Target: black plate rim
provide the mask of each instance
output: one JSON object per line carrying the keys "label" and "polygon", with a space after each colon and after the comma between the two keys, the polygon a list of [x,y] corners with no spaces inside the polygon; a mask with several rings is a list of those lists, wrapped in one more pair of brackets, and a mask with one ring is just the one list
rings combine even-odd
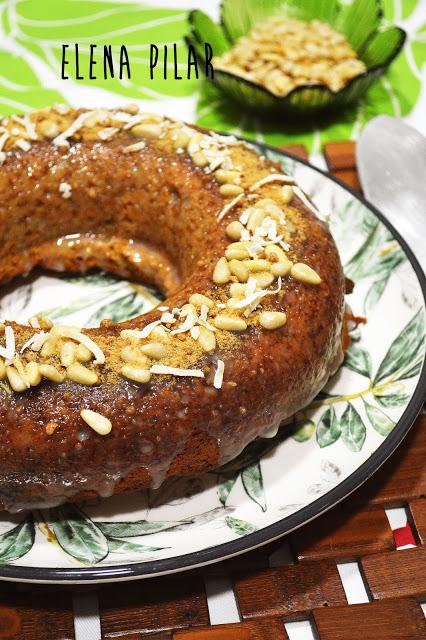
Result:
{"label": "black plate rim", "polygon": [[[161,560],[127,564],[85,568],[55,568],[23,567],[19,565],[0,565],[0,580],[36,583],[61,583],[76,584],[126,581],[146,578],[193,569],[253,550],[287,534],[326,512],[330,508],[336,505],[366,482],[388,459],[405,437],[419,414],[426,399],[426,357],[417,386],[405,411],[395,427],[385,440],[365,462],[337,486],[305,507],[273,524],[240,538],[198,551]],[[329,173],[290,153],[285,152],[264,143],[246,140],[261,150],[268,151],[297,161],[336,183],[372,211],[377,218],[389,229],[400,244],[417,276],[426,308],[426,277],[417,259],[407,243],[389,221],[370,203],[353,189]]]}

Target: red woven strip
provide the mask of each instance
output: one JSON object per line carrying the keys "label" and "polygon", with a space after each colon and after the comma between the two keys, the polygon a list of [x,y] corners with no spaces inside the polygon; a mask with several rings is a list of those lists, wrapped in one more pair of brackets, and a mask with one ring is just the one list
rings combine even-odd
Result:
{"label": "red woven strip", "polygon": [[415,539],[411,527],[409,523],[408,523],[403,527],[393,530],[393,534],[396,548],[398,549],[407,545],[412,545],[416,546]]}

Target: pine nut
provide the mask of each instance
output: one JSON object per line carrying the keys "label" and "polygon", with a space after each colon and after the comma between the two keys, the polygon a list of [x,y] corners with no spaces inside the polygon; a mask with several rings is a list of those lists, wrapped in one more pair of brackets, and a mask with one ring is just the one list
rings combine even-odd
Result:
{"label": "pine nut", "polygon": [[249,219],[246,226],[248,230],[252,232],[258,227],[262,224],[266,216],[265,211],[259,208],[255,208],[251,214],[250,213]]}
{"label": "pine nut", "polygon": [[202,142],[203,138],[203,134],[197,131],[194,131],[190,137],[190,138],[188,146],[188,153],[191,155],[199,150],[200,144]]}
{"label": "pine nut", "polygon": [[146,118],[150,120],[150,124],[154,123],[159,124],[163,122],[165,117],[154,113],[146,112],[144,112],[145,119]]}
{"label": "pine nut", "polygon": [[84,345],[80,343],[77,347],[75,352],[75,356],[78,361],[81,362],[88,362],[92,360],[93,356],[92,352]]}
{"label": "pine nut", "polygon": [[105,123],[109,116],[108,112],[103,109],[95,109],[92,114],[88,115],[85,119],[84,126],[88,128],[92,128],[100,123],[103,124]]}
{"label": "pine nut", "polygon": [[120,108],[120,110],[131,115],[137,115],[139,112],[139,106],[135,103],[129,103]]}
{"label": "pine nut", "polygon": [[199,326],[200,332],[198,339],[198,343],[199,342],[203,350],[209,353],[214,351],[216,347],[216,338],[214,333],[205,327]]}
{"label": "pine nut", "polygon": [[203,151],[198,151],[192,155],[192,160],[196,166],[203,167],[207,166],[209,163],[206,156]]}
{"label": "pine nut", "polygon": [[53,382],[59,383],[63,382],[65,377],[55,366],[48,364],[39,364],[39,371],[42,376],[48,379]]}
{"label": "pine nut", "polygon": [[133,381],[141,383],[145,383],[149,381],[151,376],[150,371],[147,369],[142,368],[129,365],[124,365],[121,369],[121,373],[124,377]]}
{"label": "pine nut", "polygon": [[25,370],[28,381],[31,386],[37,386],[41,381],[41,375],[39,369],[38,363],[32,361],[26,364]]}
{"label": "pine nut", "polygon": [[75,359],[76,346],[74,342],[67,341],[62,344],[60,351],[60,359],[62,366],[67,367],[73,363]]}
{"label": "pine nut", "polygon": [[321,283],[321,279],[317,272],[307,265],[303,263],[297,263],[292,266],[291,271],[291,275],[296,279],[307,284],[317,285]]}
{"label": "pine nut", "polygon": [[240,177],[240,173],[238,171],[219,169],[215,172],[215,176],[219,183],[224,184],[228,183],[233,184],[237,183]]}
{"label": "pine nut", "polygon": [[247,261],[245,263],[251,273],[253,272],[270,271],[271,269],[271,263],[266,260],[262,259],[255,259]]}
{"label": "pine nut", "polygon": [[241,318],[219,314],[214,318],[213,323],[216,328],[229,331],[243,331],[247,329],[247,323]]}
{"label": "pine nut", "polygon": [[250,275],[256,280],[257,284],[257,286],[261,289],[267,288],[269,286],[274,282],[274,277],[272,273],[266,272],[260,272],[256,273],[256,272]]}
{"label": "pine nut", "polygon": [[121,359],[127,362],[136,363],[140,366],[147,366],[148,362],[148,358],[144,355],[138,352],[136,349],[129,345],[126,345],[122,350],[120,354]]}
{"label": "pine nut", "polygon": [[107,435],[111,432],[112,428],[112,424],[110,420],[101,414],[91,410],[85,409],[80,411],[80,415],[84,422],[96,432],[100,435]]}
{"label": "pine nut", "polygon": [[269,198],[265,198],[258,201],[255,208],[263,209],[264,213],[280,223],[283,217],[283,212],[280,208],[275,201]]}
{"label": "pine nut", "polygon": [[284,204],[288,204],[292,199],[294,195],[294,193],[293,189],[290,185],[286,185],[282,187],[281,192],[281,198]]}
{"label": "pine nut", "polygon": [[245,297],[246,293],[245,285],[240,283],[232,283],[230,286],[230,293],[232,298],[234,298],[241,299]]}
{"label": "pine nut", "polygon": [[229,244],[225,251],[225,257],[229,260],[243,260],[250,257],[250,255],[246,247],[240,243],[235,243]]}
{"label": "pine nut", "polygon": [[275,244],[270,244],[266,246],[264,250],[266,258],[273,262],[283,262],[288,260],[286,255],[282,248]]}
{"label": "pine nut", "polygon": [[192,303],[186,303],[188,304],[184,304],[181,308],[181,317],[185,317],[191,314],[193,315],[197,315],[197,311],[195,307]]}
{"label": "pine nut", "polygon": [[6,367],[3,359],[1,357],[0,360],[0,380],[4,380],[6,376]]}
{"label": "pine nut", "polygon": [[71,108],[67,105],[62,103],[58,103],[54,105],[53,104],[52,110],[56,113],[60,115],[65,115],[69,113]]}
{"label": "pine nut", "polygon": [[46,317],[42,315],[38,315],[30,318],[29,317],[28,323],[31,327],[35,328],[39,328],[44,330],[48,330],[52,329],[53,325],[52,321]]}
{"label": "pine nut", "polygon": [[236,276],[239,281],[245,283],[248,279],[250,274],[246,264],[236,259],[232,259],[229,263],[229,268],[232,274]]}
{"label": "pine nut", "polygon": [[99,379],[97,374],[93,371],[86,367],[80,363],[74,363],[69,366],[68,367],[66,372],[67,378],[75,382],[87,385],[93,385],[98,383]]}
{"label": "pine nut", "polygon": [[171,341],[171,338],[169,334],[164,327],[160,326],[156,326],[151,333],[151,337],[158,341],[162,342],[167,343]]}
{"label": "pine nut", "polygon": [[276,277],[281,277],[287,275],[290,271],[293,263],[291,261],[288,261],[284,262],[275,262],[271,264],[271,273]]}
{"label": "pine nut", "polygon": [[235,220],[235,221],[230,222],[226,228],[226,233],[228,237],[234,240],[239,240],[241,236],[244,226],[239,221]]}
{"label": "pine nut", "polygon": [[143,123],[134,126],[131,130],[132,135],[136,137],[141,137],[150,139],[154,139],[159,137],[162,133],[162,129],[160,125],[156,124]]}
{"label": "pine nut", "polygon": [[147,356],[151,358],[159,360],[160,359],[166,357],[168,352],[168,348],[163,344],[158,342],[158,343],[153,342],[143,345],[140,350]]}
{"label": "pine nut", "polygon": [[60,131],[59,127],[55,121],[46,119],[38,123],[38,129],[41,136],[46,137],[50,139],[56,138]]}
{"label": "pine nut", "polygon": [[220,194],[226,197],[234,197],[244,192],[243,188],[237,185],[227,183],[222,185],[219,189]]}
{"label": "pine nut", "polygon": [[42,347],[40,352],[42,357],[44,357],[48,358],[52,356],[56,353],[57,342],[57,338],[56,337],[52,335],[45,341]]}
{"label": "pine nut", "polygon": [[186,149],[188,146],[190,140],[190,136],[187,133],[183,131],[178,131],[175,137],[173,142],[175,150],[176,149]]}
{"label": "pine nut", "polygon": [[213,307],[215,303],[211,299],[204,295],[199,293],[195,293],[190,296],[189,300],[190,304],[194,305],[194,307],[200,307],[203,305],[207,306],[209,309]]}
{"label": "pine nut", "polygon": [[15,392],[21,392],[27,389],[25,382],[21,377],[15,367],[11,366],[6,366],[6,374],[10,385]]}
{"label": "pine nut", "polygon": [[259,314],[259,322],[262,327],[266,329],[271,330],[279,328],[285,325],[287,320],[287,316],[284,312],[264,311]]}
{"label": "pine nut", "polygon": [[218,285],[225,284],[229,281],[231,275],[226,258],[222,256],[216,264],[213,273],[213,282]]}
{"label": "pine nut", "polygon": [[141,340],[141,334],[139,330],[125,329],[120,332],[120,337],[125,340],[129,340],[133,343],[135,343]]}

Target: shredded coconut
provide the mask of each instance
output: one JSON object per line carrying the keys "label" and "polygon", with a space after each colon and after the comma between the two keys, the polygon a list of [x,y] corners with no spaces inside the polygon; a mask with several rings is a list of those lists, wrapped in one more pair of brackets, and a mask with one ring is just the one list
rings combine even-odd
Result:
{"label": "shredded coconut", "polygon": [[168,312],[163,313],[161,317],[160,322],[168,324],[174,324],[172,323],[176,322],[176,318],[174,316],[175,311],[174,309],[172,313]]}
{"label": "shredded coconut", "polygon": [[188,331],[197,323],[198,317],[194,314],[190,313],[186,316],[185,320],[180,327],[171,331],[170,335],[173,335],[183,333]]}
{"label": "shredded coconut", "polygon": [[4,357],[6,361],[6,364],[10,364],[13,360],[15,353],[16,349],[15,336],[13,328],[9,324],[5,328],[5,347],[0,346],[0,356]]}
{"label": "shredded coconut", "polygon": [[199,340],[198,339],[200,335],[200,327],[198,326],[193,326],[192,328],[191,326],[190,333],[191,337],[195,340]]}
{"label": "shredded coconut", "polygon": [[219,213],[217,217],[217,221],[221,221],[226,214],[244,197],[244,193],[242,193],[238,195],[226,205],[223,208]]}
{"label": "shredded coconut", "polygon": [[32,351],[38,352],[46,341],[50,335],[46,332],[42,331],[37,333],[30,337],[30,339],[26,341],[22,347],[21,346],[20,353],[22,354],[27,348],[31,347]]}
{"label": "shredded coconut", "polygon": [[177,368],[169,366],[163,365],[151,365],[150,371],[155,374],[173,375],[178,376],[189,377],[193,377],[204,378],[204,373],[202,370],[194,369],[189,369]]}
{"label": "shredded coconut", "polygon": [[95,357],[94,364],[105,364],[105,356],[103,352],[95,342],[88,336],[84,334],[76,328],[72,327],[67,327],[55,326],[53,331],[51,332],[58,336],[73,339],[87,347],[91,351]]}
{"label": "shredded coconut", "polygon": [[10,119],[19,124],[25,129],[26,133],[31,140],[37,140],[37,134],[35,126],[35,123],[32,122],[28,116],[21,117],[16,115],[12,115]]}
{"label": "shredded coconut", "polygon": [[10,136],[7,130],[1,135],[0,140],[0,150],[3,150],[4,146],[6,142],[9,138]]}
{"label": "shredded coconut", "polygon": [[268,183],[273,182],[283,182],[291,184],[294,184],[295,182],[294,178],[287,176],[283,174],[271,174],[261,179],[252,185],[249,190],[252,192],[256,191],[260,187]]}
{"label": "shredded coconut", "polygon": [[31,144],[26,140],[22,138],[20,138],[15,141],[15,145],[23,151],[25,152],[30,150],[31,148]]}
{"label": "shredded coconut", "polygon": [[56,146],[69,146],[68,138],[74,135],[79,129],[83,127],[85,122],[88,118],[96,115],[96,111],[88,111],[80,114],[68,128],[53,139],[52,143]]}
{"label": "shredded coconut", "polygon": [[127,146],[123,148],[123,152],[126,153],[130,153],[139,151],[145,148],[147,144],[143,140]]}
{"label": "shredded coconut", "polygon": [[234,308],[242,308],[247,307],[243,315],[247,317],[256,309],[263,297],[276,294],[280,292],[282,285],[282,280],[280,276],[278,279],[278,284],[276,289],[272,290],[263,289],[255,292],[249,295],[245,298],[235,304]]}
{"label": "shredded coconut", "polygon": [[156,327],[161,324],[162,320],[156,320],[146,325],[140,332],[140,338],[142,339],[148,337],[154,329]]}
{"label": "shredded coconut", "polygon": [[114,127],[107,127],[98,131],[98,137],[102,140],[108,140],[112,138],[118,131],[119,133],[119,129]]}
{"label": "shredded coconut", "polygon": [[68,199],[71,197],[72,193],[72,188],[70,184],[65,182],[61,182],[59,186],[59,191],[64,199]]}
{"label": "shredded coconut", "polygon": [[222,387],[224,371],[224,363],[222,360],[218,359],[215,373],[213,383],[213,385],[216,389],[220,389]]}

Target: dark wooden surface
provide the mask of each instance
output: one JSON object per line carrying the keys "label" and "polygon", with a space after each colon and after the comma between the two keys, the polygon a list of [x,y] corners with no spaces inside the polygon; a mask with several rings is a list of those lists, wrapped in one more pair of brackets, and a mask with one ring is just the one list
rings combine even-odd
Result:
{"label": "dark wooden surface", "polygon": [[313,617],[321,640],[354,640],[358,638],[362,640],[422,640],[425,636],[425,619],[419,604],[415,600],[400,598],[392,600],[332,608],[328,609],[318,609],[313,612]]}
{"label": "dark wooden surface", "polygon": [[393,533],[384,509],[373,511],[366,509],[337,509],[331,513],[327,513],[291,536],[290,541],[298,560],[310,559],[315,560],[326,558],[334,558],[340,560],[348,560],[355,559],[360,556],[376,552],[391,550],[395,548]]}
{"label": "dark wooden surface", "polygon": [[[426,640],[426,622],[420,603],[426,600],[426,417],[421,417],[396,453],[365,485],[338,507],[288,537],[292,563],[276,567],[272,560],[282,541],[275,542],[236,558],[206,568],[202,571],[110,586],[90,587],[98,596],[102,638],[122,640],[289,640],[284,624],[297,620],[310,620],[316,639],[324,640]],[[28,586],[0,583],[0,640],[74,640],[72,599],[74,593],[84,593],[85,589]],[[241,619],[241,623],[210,626],[203,576],[231,578]],[[329,169],[357,190],[359,185],[355,166],[354,143],[345,142],[326,145],[324,153]],[[370,603],[348,605],[336,563],[347,560],[358,562]],[[384,507],[403,506],[409,511],[409,529],[392,533]],[[396,540],[406,539],[415,542],[415,548],[396,549]],[[288,151],[306,159],[306,150],[300,145],[293,145]]]}
{"label": "dark wooden surface", "polygon": [[235,577],[234,588],[238,602],[242,619],[275,616],[284,616],[288,619],[298,620],[306,618],[306,614],[315,607],[330,606],[346,603],[345,595],[335,562],[325,560],[321,562],[305,563],[299,563],[258,572],[252,572],[248,575]]}

